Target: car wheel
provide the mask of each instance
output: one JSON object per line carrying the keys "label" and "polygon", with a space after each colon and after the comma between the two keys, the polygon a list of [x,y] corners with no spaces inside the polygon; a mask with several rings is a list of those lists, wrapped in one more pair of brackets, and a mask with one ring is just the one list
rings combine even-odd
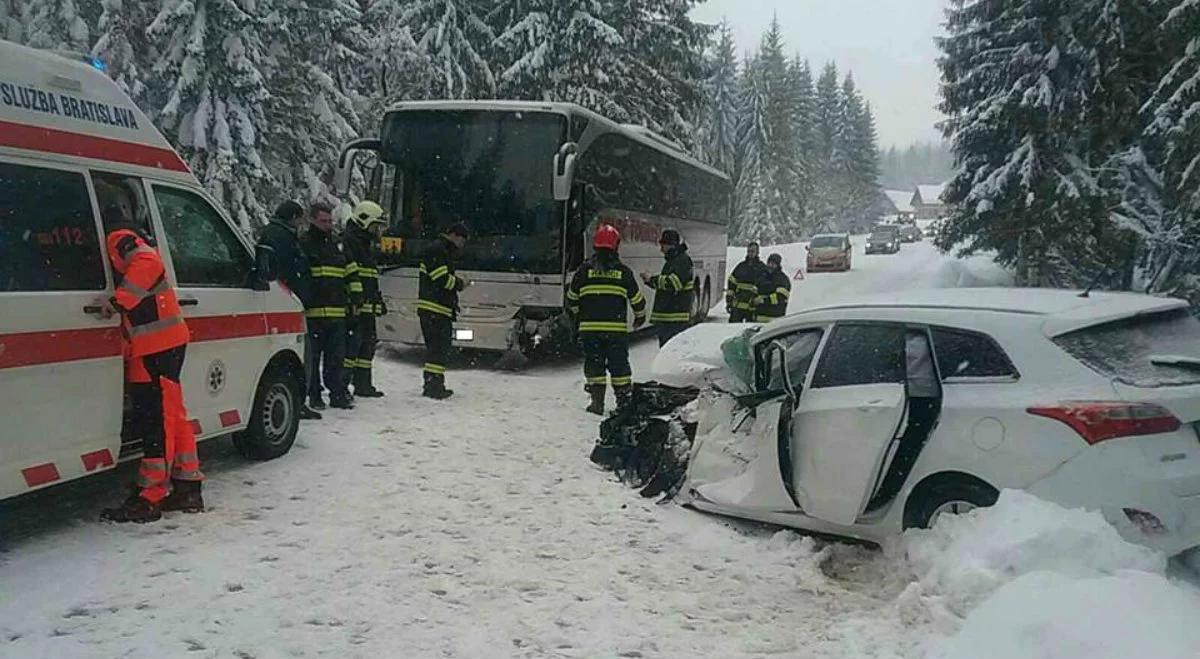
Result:
{"label": "car wheel", "polygon": [[929,482],[918,487],[909,498],[905,507],[903,523],[905,528],[930,528],[941,516],[951,514],[962,514],[974,509],[993,506],[998,497],[998,491],[984,482],[965,477],[950,478]]}
{"label": "car wheel", "polygon": [[300,418],[299,413],[303,400],[301,383],[292,370],[281,366],[268,368],[257,388],[248,427],[234,436],[234,444],[245,457],[257,460],[270,460],[286,454],[294,443],[298,430]]}

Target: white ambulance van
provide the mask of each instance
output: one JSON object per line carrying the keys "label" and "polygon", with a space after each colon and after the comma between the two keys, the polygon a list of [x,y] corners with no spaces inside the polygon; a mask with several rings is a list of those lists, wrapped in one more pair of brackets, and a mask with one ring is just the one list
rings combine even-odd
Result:
{"label": "white ambulance van", "polygon": [[193,429],[201,440],[233,433],[236,445],[248,457],[267,460],[287,453],[296,437],[303,386],[303,313],[294,295],[261,277],[252,242],[238,230],[152,123],[101,70],[102,65],[0,41],[0,500],[99,472],[140,455],[140,441],[124,432],[122,341],[118,318],[102,318],[98,301],[113,295],[114,283],[104,244],[100,210],[119,203],[155,238],[192,334],[181,379]]}

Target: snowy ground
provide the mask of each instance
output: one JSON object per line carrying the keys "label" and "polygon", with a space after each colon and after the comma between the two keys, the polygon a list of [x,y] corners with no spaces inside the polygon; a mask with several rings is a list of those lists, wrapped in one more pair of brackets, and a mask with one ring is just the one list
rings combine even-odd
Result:
{"label": "snowy ground", "polygon": [[[948,657],[988,655],[979,644],[998,644],[993,656],[1031,656],[1048,629],[1071,641],[1085,631],[1070,615],[1094,600],[1120,606],[1087,629],[1127,629],[1122,613],[1159,638],[1148,648],[1163,657],[1200,646],[1192,623],[1154,627],[1164,606],[1172,625],[1200,612],[1195,593],[1164,578],[1162,558],[1125,545],[1092,516],[1049,509],[1038,502],[1007,494],[997,515],[965,518],[879,551],[742,525],[641,499],[588,462],[597,420],[583,413],[582,377],[577,362],[550,362],[515,375],[461,362],[448,376],[458,395],[447,404],[419,398],[420,354],[388,351],[377,362],[378,380],[390,396],[303,426],[295,449],[281,460],[255,465],[238,459],[226,440],[204,448],[209,512],[139,527],[102,525],[94,521],[101,504],[118,498],[118,476],[96,479],[0,507],[0,657],[767,657]],[[952,262],[924,244],[906,246],[897,256],[856,257],[853,273],[814,275],[797,284],[793,308],[838,295],[1003,279],[989,264]],[[1011,601],[1058,592],[1052,626]],[[645,373],[657,346],[642,339],[634,350],[635,371]],[[803,249],[795,246],[783,250],[790,274],[802,261]],[[1063,647],[1091,658],[1114,655],[1084,644]],[[1085,547],[1100,547],[1075,563],[1059,559]],[[1025,518],[1044,521],[1024,536],[1014,530]],[[1068,518],[1066,535],[1058,534],[1058,517]],[[1112,594],[1137,593],[1132,602]]]}

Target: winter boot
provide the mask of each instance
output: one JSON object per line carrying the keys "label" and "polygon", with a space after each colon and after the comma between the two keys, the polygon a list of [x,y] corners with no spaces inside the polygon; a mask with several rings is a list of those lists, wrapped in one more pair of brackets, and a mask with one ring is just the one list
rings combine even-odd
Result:
{"label": "winter boot", "polygon": [[354,395],[358,397],[367,398],[383,398],[385,394],[374,387],[371,378],[371,369],[357,369],[354,378]]}
{"label": "winter boot", "polygon": [[144,523],[156,521],[161,519],[161,510],[159,505],[152,503],[134,492],[119,507],[106,509],[101,512],[101,520],[119,523]]}
{"label": "winter boot", "polygon": [[590,390],[591,400],[591,404],[585,409],[589,413],[602,416],[605,412],[605,404],[606,390],[601,387],[597,387]]}
{"label": "winter boot", "polygon": [[324,417],[320,413],[316,412],[307,405],[302,405],[299,414],[301,420],[320,420]]}
{"label": "winter boot", "polygon": [[436,400],[442,400],[450,398],[454,394],[453,390],[442,387],[426,387],[423,392],[423,396],[429,398]]}
{"label": "winter boot", "polygon": [[160,504],[161,511],[166,512],[177,511],[187,513],[200,513],[205,511],[201,491],[202,482],[172,479],[172,491]]}
{"label": "winter boot", "polygon": [[312,410],[326,410],[326,405],[321,394],[310,396],[308,407]]}
{"label": "winter boot", "polygon": [[346,394],[335,394],[330,396],[330,408],[350,410],[355,408],[353,400],[347,392]]}

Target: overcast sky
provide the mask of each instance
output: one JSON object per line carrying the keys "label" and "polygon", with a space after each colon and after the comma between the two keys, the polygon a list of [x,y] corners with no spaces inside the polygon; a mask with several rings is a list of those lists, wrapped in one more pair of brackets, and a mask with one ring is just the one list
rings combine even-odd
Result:
{"label": "overcast sky", "polygon": [[842,72],[849,68],[874,109],[881,147],[906,145],[915,141],[940,139],[934,125],[942,117],[936,109],[939,75],[936,64],[937,51],[932,40],[941,30],[945,0],[709,0],[694,10],[695,19],[717,24],[723,17],[729,19],[740,53],[755,50],[774,13],[778,15],[789,54],[798,53],[812,62],[815,76],[827,60],[834,60]]}

